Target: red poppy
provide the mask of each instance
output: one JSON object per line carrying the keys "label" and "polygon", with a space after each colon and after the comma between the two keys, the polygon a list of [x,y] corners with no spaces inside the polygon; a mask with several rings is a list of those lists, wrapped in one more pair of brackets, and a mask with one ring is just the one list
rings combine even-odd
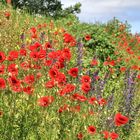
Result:
{"label": "red poppy", "polygon": [[24,81],[26,84],[33,84],[35,80],[34,75],[27,75],[29,76],[25,76]]}
{"label": "red poppy", "polygon": [[51,51],[53,52],[49,52],[48,54],[48,58],[53,59],[57,59],[58,57],[58,56],[57,52]]}
{"label": "red poppy", "polygon": [[[71,35],[67,33],[65,33],[64,36],[64,42],[67,43],[71,43],[76,42],[74,37]],[[74,44],[71,44],[72,47]]]}
{"label": "red poppy", "polygon": [[78,140],[82,140],[83,138],[83,134],[81,132],[77,134],[77,138]]}
{"label": "red poppy", "polygon": [[31,53],[30,51],[30,59],[31,57],[34,61],[38,61],[38,52],[36,52],[32,51]]}
{"label": "red poppy", "polygon": [[29,86],[28,87],[24,87],[23,90],[26,94],[31,95],[33,92],[33,88]]}
{"label": "red poppy", "polygon": [[4,74],[5,65],[0,65],[0,74]]}
{"label": "red poppy", "polygon": [[58,77],[59,73],[59,70],[55,68],[51,68],[49,71],[49,74],[50,78],[54,79]]}
{"label": "red poppy", "polygon": [[86,35],[85,38],[86,41],[89,41],[91,39],[91,35]]}
{"label": "red poppy", "polygon": [[125,72],[126,71],[126,67],[121,67],[120,70],[121,72]]}
{"label": "red poppy", "polygon": [[106,99],[102,98],[101,99],[100,98],[98,102],[100,106],[103,106],[107,104],[107,103]]}
{"label": "red poppy", "polygon": [[17,92],[22,92],[22,90],[21,86],[13,86],[11,87],[12,91]]}
{"label": "red poppy", "polygon": [[31,32],[35,34],[37,30],[35,29],[37,28],[33,27],[30,29]]}
{"label": "red poppy", "polygon": [[72,99],[77,100],[83,102],[84,102],[88,99],[86,97],[77,93],[76,93],[72,95]]}
{"label": "red poppy", "polygon": [[137,78],[140,79],[140,73],[138,76],[137,74]]}
{"label": "red poppy", "polygon": [[114,66],[115,66],[115,61],[113,60],[109,62],[109,65]]}
{"label": "red poppy", "polygon": [[8,56],[8,60],[11,61],[13,61],[17,59],[18,57],[19,52],[17,51],[10,51]]}
{"label": "red poppy", "polygon": [[137,65],[133,65],[131,68],[131,69],[136,70],[140,69],[139,68]]}
{"label": "red poppy", "polygon": [[46,58],[46,50],[40,50],[38,53],[38,57],[39,59],[43,59]]}
{"label": "red poppy", "polygon": [[22,62],[20,65],[23,70],[28,70],[30,68],[30,64],[27,62]]}
{"label": "red poppy", "polygon": [[71,59],[71,52],[69,48],[64,48],[62,51],[63,54],[62,54],[64,58],[64,59],[69,60]]}
{"label": "red poppy", "polygon": [[55,80],[58,82],[58,86],[64,86],[66,83],[66,78],[65,74],[61,73],[60,72],[58,76]]}
{"label": "red poppy", "polygon": [[9,78],[8,79],[10,86],[15,87],[13,86],[18,87],[19,87],[21,83],[20,80],[17,79],[16,76],[13,75]]}
{"label": "red poppy", "polygon": [[116,140],[119,136],[117,133],[113,132],[109,134],[111,135],[110,136],[112,140]]}
{"label": "red poppy", "polygon": [[7,19],[9,19],[11,15],[11,13],[9,12],[5,12],[4,14]]}
{"label": "red poppy", "polygon": [[56,62],[53,66],[53,68],[61,69],[65,67],[63,62]]}
{"label": "red poppy", "polygon": [[0,89],[5,89],[6,87],[6,83],[4,79],[2,78],[0,78]]}
{"label": "red poppy", "polygon": [[67,84],[64,88],[65,92],[68,93],[73,92],[75,89],[76,88],[75,85],[71,84]]}
{"label": "red poppy", "polygon": [[41,71],[40,73],[39,71],[36,75],[36,78],[39,79],[42,75]]}
{"label": "red poppy", "polygon": [[78,76],[78,68],[71,68],[68,72],[69,75],[75,78]]}
{"label": "red poppy", "polygon": [[19,67],[15,64],[10,64],[8,67],[8,72],[12,74],[13,75],[17,75],[18,73],[18,68],[16,67]]}
{"label": "red poppy", "polygon": [[47,107],[48,106],[54,101],[54,97],[52,96],[43,96],[45,97],[40,97],[42,98],[38,99],[38,105],[43,107]]}
{"label": "red poppy", "polygon": [[98,64],[98,62],[95,58],[93,61],[92,59],[91,66],[97,66]]}
{"label": "red poppy", "polygon": [[95,104],[96,100],[97,101],[96,97],[91,97],[88,102],[88,103],[92,105]]}
{"label": "red poppy", "polygon": [[81,82],[84,83],[90,83],[91,82],[91,78],[87,75],[85,75],[81,77]]}
{"label": "red poppy", "polygon": [[107,62],[106,60],[103,64],[104,66],[108,66],[109,64],[108,60]]}
{"label": "red poppy", "polygon": [[104,131],[102,132],[104,136],[104,139],[108,139],[110,135],[108,131]]}
{"label": "red poppy", "polygon": [[6,0],[7,4],[11,4],[11,0]]}
{"label": "red poppy", "polygon": [[0,118],[3,114],[3,111],[0,110]]}
{"label": "red poppy", "polygon": [[96,128],[95,127],[91,125],[91,127],[90,125],[87,129],[88,133],[93,134],[97,133],[96,132]]}
{"label": "red poppy", "polygon": [[27,52],[26,53],[26,49],[20,49],[19,54],[22,56],[26,56]]}
{"label": "red poppy", "polygon": [[44,62],[45,66],[51,66],[53,62],[52,60],[47,60]]}
{"label": "red poppy", "polygon": [[48,41],[45,45],[46,50],[47,49],[51,49],[52,47],[51,43],[49,42]]}
{"label": "red poppy", "polygon": [[5,54],[2,52],[0,52],[0,63],[2,63],[6,58]]}
{"label": "red poppy", "polygon": [[116,126],[120,126],[125,124],[128,123],[129,119],[128,117],[122,115],[121,113],[118,113],[116,114],[114,119],[115,123]]}
{"label": "red poppy", "polygon": [[81,85],[81,89],[84,93],[88,93],[90,90],[90,84],[88,83],[84,83]]}
{"label": "red poppy", "polygon": [[51,80],[49,81],[45,84],[46,89],[47,88],[52,88],[56,85],[55,84],[54,80]]}
{"label": "red poppy", "polygon": [[66,104],[62,106],[61,106],[58,111],[59,113],[63,113],[61,112],[68,110],[68,105]]}

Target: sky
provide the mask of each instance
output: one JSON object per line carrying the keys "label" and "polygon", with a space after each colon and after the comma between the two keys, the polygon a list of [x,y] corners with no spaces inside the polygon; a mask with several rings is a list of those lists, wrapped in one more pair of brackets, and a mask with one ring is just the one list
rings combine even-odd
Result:
{"label": "sky", "polygon": [[80,2],[82,5],[81,9],[81,13],[77,15],[79,18],[81,22],[94,23],[97,21],[98,22],[104,23],[110,20],[114,17],[118,18],[120,21],[124,22],[127,20],[130,25],[131,25],[131,29],[132,33],[140,32],[140,0],[61,0],[62,4],[64,4],[63,7],[67,7],[73,5],[78,2]]}

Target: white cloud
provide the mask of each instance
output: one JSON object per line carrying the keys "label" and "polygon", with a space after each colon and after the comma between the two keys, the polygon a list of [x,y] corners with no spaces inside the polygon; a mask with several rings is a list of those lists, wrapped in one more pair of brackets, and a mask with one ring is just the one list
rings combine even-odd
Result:
{"label": "white cloud", "polygon": [[108,21],[106,20],[110,19],[115,16],[116,17],[117,17],[121,20],[128,20],[126,21],[133,23],[131,22],[136,22],[140,21],[140,0],[61,0],[61,1],[64,5],[64,7],[69,7],[67,6],[73,5],[78,2],[82,3],[81,12],[78,16],[79,17],[81,21],[90,22],[100,21],[101,22]]}

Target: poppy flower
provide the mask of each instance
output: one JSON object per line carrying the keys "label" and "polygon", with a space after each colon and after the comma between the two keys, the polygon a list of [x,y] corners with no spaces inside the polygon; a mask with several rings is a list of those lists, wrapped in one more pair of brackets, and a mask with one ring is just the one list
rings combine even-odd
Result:
{"label": "poppy flower", "polygon": [[81,85],[81,89],[84,93],[88,93],[90,90],[90,84],[88,83],[84,83]]}
{"label": "poppy flower", "polygon": [[[73,36],[68,33],[66,33],[63,35],[64,39],[65,44],[66,43],[70,43],[74,42],[75,40]],[[72,45],[73,44],[71,44],[71,45]]]}
{"label": "poppy flower", "polygon": [[69,75],[75,78],[78,76],[78,68],[71,68],[68,72]]}
{"label": "poppy flower", "polygon": [[106,105],[107,103],[106,99],[102,98],[101,99],[100,98],[98,102],[100,106]]}
{"label": "poppy flower", "polygon": [[26,49],[23,49],[23,48],[19,50],[19,54],[22,56],[26,56],[27,52],[26,53]]}
{"label": "poppy flower", "polygon": [[104,136],[104,139],[108,139],[110,135],[111,134],[107,131],[104,131],[102,132]]}
{"label": "poppy flower", "polygon": [[64,58],[64,59],[69,60],[71,59],[71,52],[69,48],[65,48],[62,50],[62,54]]}
{"label": "poppy flower", "polygon": [[30,68],[30,64],[27,62],[22,62],[20,65],[20,67],[24,70],[28,70]]}
{"label": "poppy flower", "polygon": [[69,93],[74,91],[76,87],[74,87],[76,86],[72,84],[69,84],[65,85],[64,89],[66,93]]}
{"label": "poppy flower", "polygon": [[37,31],[35,27],[33,27],[29,30],[34,34],[37,32]]}
{"label": "poppy flower", "polygon": [[6,83],[4,79],[2,78],[0,78],[0,89],[5,89],[6,87]]}
{"label": "poppy flower", "polygon": [[89,41],[91,39],[91,35],[86,35],[85,38],[86,41]]}
{"label": "poppy flower", "polygon": [[116,126],[120,126],[125,124],[128,123],[129,119],[128,117],[122,115],[121,113],[118,113],[116,114],[114,119],[115,123]]}
{"label": "poppy flower", "polygon": [[0,110],[0,118],[3,114],[3,111]]}
{"label": "poppy flower", "polygon": [[51,80],[49,81],[45,84],[46,89],[47,88],[52,88],[56,85],[55,84],[54,80]]}
{"label": "poppy flower", "polygon": [[115,66],[115,61],[113,60],[109,62],[110,67],[111,66]]}
{"label": "poppy flower", "polygon": [[84,102],[88,99],[83,95],[81,95],[77,93],[76,93],[72,95],[72,99],[77,100],[83,102]]}
{"label": "poppy flower", "polygon": [[31,53],[30,51],[30,59],[31,57],[34,61],[38,61],[38,52],[36,52],[32,51]]}
{"label": "poppy flower", "polygon": [[54,79],[58,77],[59,73],[59,70],[55,68],[51,68],[49,71],[49,74],[50,78]]}
{"label": "poppy flower", "polygon": [[22,89],[20,85],[18,86],[13,86],[11,87],[12,91],[17,92],[22,92]]}
{"label": "poppy flower", "polygon": [[29,95],[31,95],[33,92],[33,88],[29,86],[23,88],[23,92]]}
{"label": "poppy flower", "polygon": [[59,113],[63,113],[61,112],[68,110],[68,105],[66,104],[62,106],[61,106],[58,111]]}
{"label": "poppy flower", "polygon": [[98,64],[98,62],[95,58],[93,61],[92,59],[91,66],[97,66]]}
{"label": "poppy flower", "polygon": [[11,0],[6,0],[7,4],[11,4]]}
{"label": "poppy flower", "polygon": [[88,103],[92,105],[95,104],[96,100],[97,101],[96,97],[91,97],[88,102]]}
{"label": "poppy flower", "polygon": [[15,64],[10,64],[8,67],[8,72],[12,74],[13,75],[17,75],[18,73],[18,68],[16,67],[19,67]]}
{"label": "poppy flower", "polygon": [[5,65],[0,65],[0,74],[4,74]]}
{"label": "poppy flower", "polygon": [[43,107],[47,107],[48,106],[54,101],[54,97],[52,96],[43,96],[45,97],[40,97],[42,98],[38,99],[38,105]]}
{"label": "poppy flower", "polygon": [[113,132],[109,134],[111,135],[110,136],[112,140],[116,140],[119,136],[117,133]]}
{"label": "poppy flower", "polygon": [[40,50],[38,53],[38,57],[39,59],[43,59],[46,58],[46,50]]}
{"label": "poppy flower", "polygon": [[77,138],[78,140],[82,140],[83,138],[83,134],[81,132],[77,134]]}
{"label": "poppy flower", "polygon": [[11,13],[9,12],[5,12],[4,14],[7,19],[9,19],[11,15]]}
{"label": "poppy flower", "polygon": [[2,52],[0,52],[0,63],[2,63],[6,58],[5,54]]}
{"label": "poppy flower", "polygon": [[27,75],[26,77],[25,75],[24,82],[27,84],[33,84],[35,80],[34,75]]}
{"label": "poppy flower", "polygon": [[81,77],[81,83],[90,83],[91,82],[91,78],[87,75],[85,75]]}
{"label": "poppy flower", "polygon": [[51,60],[45,60],[44,65],[47,66],[51,66],[53,63],[53,61]]}
{"label": "poppy flower", "polygon": [[45,45],[46,50],[47,49],[51,49],[52,47],[51,43],[49,42],[48,41]]}
{"label": "poppy flower", "polygon": [[96,132],[96,128],[95,127],[91,125],[91,126],[88,127],[87,130],[89,134],[95,134]]}
{"label": "poppy flower", "polygon": [[19,87],[21,83],[20,80],[17,79],[16,76],[12,75],[12,76],[8,78],[8,81],[11,87]]}
{"label": "poppy flower", "polygon": [[137,78],[140,79],[140,73],[138,76],[137,74]]}
{"label": "poppy flower", "polygon": [[64,86],[66,83],[66,78],[65,74],[61,73],[60,72],[58,76],[55,80],[57,81],[59,87],[60,86]]}
{"label": "poppy flower", "polygon": [[18,58],[19,52],[17,51],[10,51],[8,56],[8,60],[11,61],[13,61],[17,59]]}
{"label": "poppy flower", "polygon": [[126,67],[121,67],[120,70],[121,72],[125,72],[126,71]]}

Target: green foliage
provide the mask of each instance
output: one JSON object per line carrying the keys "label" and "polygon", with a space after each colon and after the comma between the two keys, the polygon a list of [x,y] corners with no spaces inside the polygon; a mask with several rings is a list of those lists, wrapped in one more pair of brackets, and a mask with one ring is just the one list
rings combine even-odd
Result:
{"label": "green foliage", "polygon": [[80,13],[80,9],[81,5],[82,4],[78,3],[73,6],[71,6],[67,8],[63,9],[62,6],[61,1],[57,0],[13,0],[12,3],[12,4],[14,8],[27,9],[30,13],[35,14],[33,13],[38,14],[49,16],[55,17],[66,16],[70,14],[73,14]]}

